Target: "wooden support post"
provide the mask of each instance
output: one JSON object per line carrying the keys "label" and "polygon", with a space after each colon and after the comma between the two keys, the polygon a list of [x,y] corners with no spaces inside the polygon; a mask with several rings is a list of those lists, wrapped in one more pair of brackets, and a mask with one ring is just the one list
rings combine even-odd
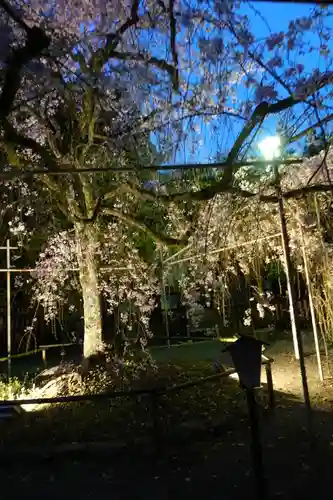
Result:
{"label": "wooden support post", "polygon": [[167,340],[167,345],[169,349],[171,346],[170,337],[169,324],[168,309],[169,311],[167,300],[165,289],[164,271],[163,262],[163,254],[161,249],[160,252],[160,276],[162,292],[161,296],[163,303],[164,301],[164,306],[162,312],[165,329],[166,338]]}
{"label": "wooden support post", "polygon": [[158,407],[158,395],[156,391],[152,391],[150,394],[151,403],[152,419],[153,420],[152,425],[153,423],[152,430],[152,442],[154,451],[157,457],[159,456],[161,449],[161,439],[159,422]]}
{"label": "wooden support post", "polygon": [[296,297],[296,293],[292,277],[292,264],[289,243],[289,238],[285,214],[283,197],[278,170],[276,166],[275,168],[276,195],[278,199],[278,205],[280,218],[282,238],[282,243],[285,261],[286,276],[288,285],[289,301],[294,313],[292,320],[292,325],[294,320],[293,336],[295,348],[295,355],[298,354],[303,392],[305,405],[307,414],[308,426],[308,431],[311,437],[313,431],[312,426],[312,418],[311,403],[308,384],[305,362],[302,336],[298,319],[296,312],[296,305],[297,301]]}
{"label": "wooden support post", "polygon": [[322,383],[324,378],[323,374],[323,370],[321,360],[319,340],[316,318],[314,305],[313,300],[311,281],[309,272],[307,254],[306,256],[305,242],[303,228],[299,220],[299,227],[301,235],[302,247],[302,252],[306,282],[307,287],[308,291],[309,305],[311,317],[315,347],[317,360],[318,374],[320,380]]}
{"label": "wooden support post", "polygon": [[268,405],[270,410],[273,410],[275,407],[275,399],[273,383],[272,371],[270,362],[266,363],[265,364],[266,376],[268,395]]}
{"label": "wooden support post", "polygon": [[11,357],[11,353],[12,349],[11,344],[11,284],[10,267],[11,263],[10,254],[11,247],[10,246],[10,241],[11,240],[7,239],[6,246],[6,260],[7,274],[6,272],[7,280],[7,349],[8,369],[7,371],[8,379],[10,379],[12,374]]}
{"label": "wooden support post", "polygon": [[251,449],[252,457],[253,473],[256,484],[257,500],[267,500],[267,489],[266,480],[264,472],[262,452],[262,447],[259,428],[257,405],[255,398],[254,390],[249,388],[244,388],[246,393],[250,424],[251,432]]}
{"label": "wooden support post", "polygon": [[7,301],[6,299],[7,305],[6,307],[7,311],[7,371],[8,380],[12,375],[12,346],[11,323],[11,262],[11,256],[10,251],[13,250],[18,249],[18,247],[11,247],[9,238],[6,240],[6,246],[0,247],[0,250],[6,250],[6,269],[1,269],[0,272],[6,272]]}
{"label": "wooden support post", "polygon": [[47,367],[46,353],[46,349],[42,349],[42,357],[43,363],[45,370]]}
{"label": "wooden support post", "polygon": [[[296,314],[296,299],[292,299],[293,295],[292,289],[293,285],[291,279],[291,266],[287,262],[288,258],[287,256],[290,248],[286,246],[290,243],[286,242],[284,234],[282,234],[282,246],[284,254],[285,264],[285,272],[287,285],[289,306],[289,312],[291,325],[294,350],[295,357],[298,361],[300,357],[299,351],[299,347],[297,339]],[[281,226],[283,223],[284,211],[281,216],[281,206],[280,208]]]}

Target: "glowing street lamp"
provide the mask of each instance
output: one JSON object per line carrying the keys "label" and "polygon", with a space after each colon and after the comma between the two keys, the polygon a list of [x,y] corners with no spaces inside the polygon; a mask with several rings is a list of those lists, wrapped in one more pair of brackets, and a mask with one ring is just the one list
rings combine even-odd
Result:
{"label": "glowing street lamp", "polygon": [[[282,244],[285,261],[285,267],[288,290],[290,309],[291,322],[294,344],[296,358],[299,359],[305,405],[306,405],[308,417],[309,432],[311,433],[312,422],[311,421],[311,407],[304,356],[302,337],[296,315],[296,293],[293,282],[291,278],[293,269],[292,266],[288,234],[284,206],[283,195],[281,187],[280,178],[277,165],[276,164],[274,169],[275,177],[275,187],[279,210],[281,228]],[[265,159],[269,161],[276,159],[281,155],[281,141],[279,136],[269,136],[260,142],[258,146]]]}

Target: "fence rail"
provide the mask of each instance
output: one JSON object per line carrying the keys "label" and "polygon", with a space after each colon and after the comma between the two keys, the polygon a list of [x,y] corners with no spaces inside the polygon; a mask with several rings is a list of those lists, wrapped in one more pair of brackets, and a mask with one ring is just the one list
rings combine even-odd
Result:
{"label": "fence rail", "polygon": [[[7,400],[0,401],[0,409],[7,410],[12,407],[18,407],[26,405],[35,405],[69,403],[108,400],[113,400],[117,398],[136,398],[140,396],[146,396],[150,398],[150,402],[152,425],[152,433],[151,438],[153,447],[157,452],[161,451],[162,433],[159,420],[159,398],[170,393],[183,391],[184,390],[228,377],[233,374],[237,373],[233,367],[226,370],[226,371],[202,378],[175,385],[141,389],[134,389],[127,391],[115,391],[107,393],[84,395],[62,396],[56,397]],[[275,406],[275,401],[271,365],[273,361],[270,357],[261,361],[266,370],[266,374],[268,395],[268,406],[269,410],[273,410]]]}
{"label": "fence rail", "polygon": [[37,398],[6,400],[0,400],[0,407],[7,406],[21,406],[26,405],[70,403],[87,401],[104,400],[109,400],[124,397],[135,397],[143,395],[151,395],[160,396],[172,392],[176,392],[188,388],[201,385],[205,383],[227,377],[237,372],[232,368],[224,372],[181,384],[169,386],[130,390],[128,391],[115,391],[107,393],[80,395]]}
{"label": "fence rail", "polygon": [[[0,401],[0,409],[28,405],[35,405],[69,403],[73,403],[86,401],[111,400],[118,398],[135,398],[139,396],[147,396],[151,398],[152,421],[154,446],[159,446],[160,438],[158,407],[159,398],[164,395],[174,392],[179,392],[187,389],[205,384],[217,380],[225,378],[238,372],[233,368],[226,369],[226,371],[180,384],[150,388],[140,389],[132,389],[128,391],[115,391],[107,393],[97,394],[88,394],[72,396],[61,396],[49,398],[13,399]],[[269,358],[262,360],[262,365],[265,366],[266,372],[268,395],[268,406],[271,411],[275,407],[275,403],[273,381],[271,366],[273,360]]]}
{"label": "fence rail", "polygon": [[[142,395],[154,394],[156,396],[160,396],[172,392],[177,392],[187,388],[198,386],[221,378],[225,378],[237,373],[234,368],[229,368],[223,372],[180,384],[150,388],[138,389],[134,389],[127,391],[115,391],[96,394],[77,395],[46,398],[14,399],[15,400],[0,400],[0,407],[7,406],[17,406],[33,404],[49,404],[68,403],[99,400],[106,400],[115,399],[121,397],[136,397]],[[267,358],[262,361],[262,365],[265,366],[267,380],[268,390],[270,397],[270,402],[272,402],[274,398],[273,378],[272,377],[271,365],[274,360],[271,358]]]}
{"label": "fence rail", "polygon": [[[82,348],[82,344],[75,342],[69,342],[71,343],[41,345],[35,349],[32,350],[11,355],[11,359],[16,359],[25,357],[40,353],[42,354],[42,358],[44,363],[46,363],[46,352],[51,349],[70,347],[75,347]],[[176,347],[184,345],[189,345],[196,342],[200,343],[205,342],[210,342],[218,339],[215,337],[206,336],[202,337],[175,336],[171,337],[161,336],[154,336],[153,338],[158,340],[173,341],[181,341],[178,343],[172,344],[172,347]],[[0,357],[0,363],[8,362],[8,356],[3,356],[5,357]],[[169,347],[164,345],[153,345],[148,347],[160,348],[164,348]]]}

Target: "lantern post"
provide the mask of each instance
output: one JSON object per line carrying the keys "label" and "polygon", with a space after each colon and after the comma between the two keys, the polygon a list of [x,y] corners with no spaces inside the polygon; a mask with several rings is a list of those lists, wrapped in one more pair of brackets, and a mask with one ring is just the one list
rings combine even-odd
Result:
{"label": "lantern post", "polygon": [[262,346],[264,343],[254,338],[243,336],[229,346],[226,350],[229,351],[239,378],[240,384],[246,395],[251,432],[251,448],[253,475],[255,480],[258,500],[267,500],[267,489],[266,480],[264,472],[262,446],[259,425],[258,406],[255,396],[255,389],[260,387],[262,354]]}

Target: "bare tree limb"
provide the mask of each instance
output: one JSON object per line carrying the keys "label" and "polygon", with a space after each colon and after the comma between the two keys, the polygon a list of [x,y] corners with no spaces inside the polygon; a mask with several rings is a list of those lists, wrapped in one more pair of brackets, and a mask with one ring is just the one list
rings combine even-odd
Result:
{"label": "bare tree limb", "polygon": [[227,186],[214,193],[210,191],[210,187],[204,190],[191,192],[187,191],[178,193],[164,194],[155,193],[149,190],[136,187],[134,184],[127,182],[124,188],[133,195],[142,200],[156,201],[157,199],[167,203],[193,200],[194,201],[206,201],[213,198],[215,195],[225,193],[233,194],[245,198],[252,198],[257,197],[260,201],[267,202],[277,201],[276,196],[262,195],[237,188],[238,187]]}

